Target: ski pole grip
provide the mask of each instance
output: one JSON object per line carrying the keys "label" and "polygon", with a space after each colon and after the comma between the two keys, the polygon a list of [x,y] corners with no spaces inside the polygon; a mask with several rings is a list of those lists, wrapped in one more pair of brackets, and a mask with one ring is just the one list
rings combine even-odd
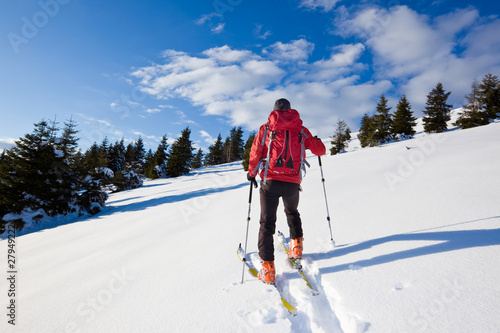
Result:
{"label": "ski pole grip", "polygon": [[322,163],[321,158],[322,157],[318,156],[319,164],[320,168],[322,165]]}

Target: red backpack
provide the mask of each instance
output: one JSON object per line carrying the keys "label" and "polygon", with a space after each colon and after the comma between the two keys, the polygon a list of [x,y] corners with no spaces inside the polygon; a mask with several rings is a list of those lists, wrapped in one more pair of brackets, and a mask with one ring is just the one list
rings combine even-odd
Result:
{"label": "red backpack", "polygon": [[263,183],[266,184],[266,179],[268,171],[275,173],[279,173],[300,174],[302,180],[302,173],[305,172],[305,165],[310,166],[305,159],[305,146],[304,142],[306,138],[302,125],[302,121],[299,114],[296,110],[291,109],[289,110],[273,110],[269,116],[262,142],[263,147],[266,143],[266,137],[269,136],[267,158],[263,159],[262,163],[265,163],[265,167]]}

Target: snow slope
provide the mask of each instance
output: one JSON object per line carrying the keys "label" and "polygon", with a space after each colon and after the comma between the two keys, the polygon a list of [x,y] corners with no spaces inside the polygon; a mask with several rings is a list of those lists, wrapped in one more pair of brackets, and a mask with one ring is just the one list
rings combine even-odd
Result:
{"label": "snow slope", "polygon": [[[239,163],[199,169],[186,176],[146,182],[144,187],[111,195],[105,210],[96,217],[62,220],[53,228],[19,235],[16,239],[17,278],[16,293],[16,326],[8,325],[7,279],[1,279],[0,296],[3,312],[0,322],[0,332],[382,332],[500,332],[500,182],[500,122],[483,127],[431,135],[421,134],[415,139],[322,158],[336,248],[331,247],[320,173],[316,157],[310,157],[311,168],[304,181],[300,207],[305,236],[304,268],[321,295],[312,296],[301,277],[289,267],[283,252],[276,243],[276,261],[278,280],[299,312],[294,318],[284,309],[274,288],[264,285],[246,273],[241,285],[242,265],[236,256],[237,243],[244,242],[248,207],[248,183]],[[248,242],[248,252],[256,252],[259,211],[258,194],[254,191]],[[7,276],[7,239],[0,240],[0,265]],[[284,215],[280,207],[278,229],[287,233]]]}

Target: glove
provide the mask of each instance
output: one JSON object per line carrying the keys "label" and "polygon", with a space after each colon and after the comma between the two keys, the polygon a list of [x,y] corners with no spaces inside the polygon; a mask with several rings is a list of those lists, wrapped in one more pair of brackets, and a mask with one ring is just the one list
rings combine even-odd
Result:
{"label": "glove", "polygon": [[253,178],[248,171],[247,176],[248,182],[249,180],[256,189],[258,186],[257,182],[254,176]]}

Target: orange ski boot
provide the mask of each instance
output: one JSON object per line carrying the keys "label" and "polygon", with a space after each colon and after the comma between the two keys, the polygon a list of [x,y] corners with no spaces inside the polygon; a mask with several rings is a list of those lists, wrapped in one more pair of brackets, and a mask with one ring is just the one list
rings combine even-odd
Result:
{"label": "orange ski boot", "polygon": [[302,259],[302,255],[303,247],[302,243],[303,239],[302,237],[298,237],[300,238],[291,239],[290,245],[289,256],[290,258],[297,259]]}
{"label": "orange ski boot", "polygon": [[258,275],[258,279],[262,281],[267,284],[274,285],[275,283],[275,272],[274,261],[261,261],[262,267]]}

